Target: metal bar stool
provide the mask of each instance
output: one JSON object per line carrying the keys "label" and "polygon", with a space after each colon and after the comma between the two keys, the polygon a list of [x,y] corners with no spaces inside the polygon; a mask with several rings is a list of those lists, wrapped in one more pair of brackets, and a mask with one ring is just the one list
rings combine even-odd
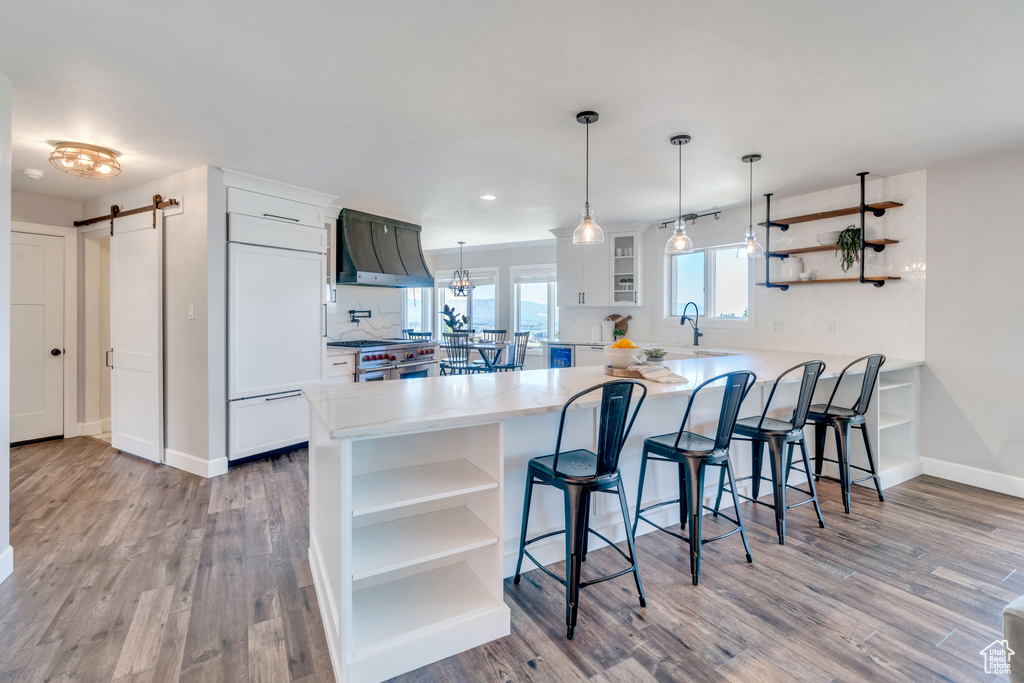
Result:
{"label": "metal bar stool", "polygon": [[[621,450],[647,393],[646,386],[634,380],[617,380],[592,387],[573,396],[563,405],[554,454],[529,460],[519,552],[514,582],[518,586],[524,554],[545,573],[566,587],[566,612],[567,638],[572,640],[577,620],[580,588],[633,573],[642,608],[646,603],[636,561],[633,533],[618,463]],[[585,449],[561,452],[561,442],[566,414],[573,402],[596,391],[602,392],[601,410],[596,453]],[[535,484],[552,486],[564,492],[565,529],[526,539],[532,493]],[[589,528],[590,497],[592,493],[617,494],[626,530],[628,555],[604,535]],[[608,576],[585,581],[581,580],[581,571],[586,552],[588,532],[598,536],[630,563],[628,568]],[[565,533],[566,577],[559,577],[541,564],[524,548],[535,542],[561,533]],[[640,395],[631,413],[630,407],[634,386],[640,389]]]}
{"label": "metal bar stool", "polygon": [[[807,419],[815,424],[815,479],[823,478],[840,483],[845,513],[850,513],[851,485],[869,479],[873,479],[880,503],[884,501],[873,453],[865,423],[865,414],[870,404],[879,371],[885,360],[885,355],[875,354],[856,359],[843,369],[830,396],[827,404],[815,404],[810,407]],[[854,405],[848,409],[832,405],[846,372],[861,362],[865,363],[860,393]],[[868,468],[851,465],[849,459],[849,448],[851,428],[861,429],[868,461]],[[838,458],[834,460],[824,458],[824,449],[828,426],[834,428]],[[826,461],[837,463],[839,470],[839,479],[821,474],[822,464]],[[866,477],[851,481],[851,468],[870,474]]]}
{"label": "metal bar stool", "polygon": [[[742,499],[774,509],[779,544],[785,544],[785,510],[811,502],[814,506],[820,527],[825,528],[813,479],[807,474],[809,490],[805,491],[788,483],[788,476],[792,467],[793,451],[796,444],[800,447],[806,473],[810,471],[810,467],[803,429],[817,382],[825,367],[825,362],[815,360],[798,365],[785,371],[776,379],[760,416],[739,419],[733,431],[734,440],[747,440],[751,441],[752,475],[735,481],[752,480],[752,497],[737,494]],[[780,382],[788,375],[802,368],[803,372],[795,409],[788,421],[767,417],[773,399]],[[773,490],[773,505],[758,500],[761,479],[763,447],[768,444]],[[786,488],[791,488],[811,497],[794,504],[786,504]],[[724,487],[725,470],[721,474],[714,515],[718,515]],[[783,453],[785,447],[788,451],[784,460]]]}
{"label": "metal bar stool", "polygon": [[[728,456],[728,449],[741,404],[756,380],[756,375],[749,371],[737,371],[712,378],[699,385],[691,394],[678,432],[647,438],[644,442],[633,534],[641,520],[669,534],[689,543],[693,586],[698,584],[700,569],[700,551],[703,544],[724,538],[739,531],[746,553],[747,563],[752,562],[737,498],[732,470]],[[737,525],[737,529],[710,539],[702,539],[702,510],[715,511],[702,504],[706,469],[710,465],[722,467],[728,477],[737,519],[721,516]],[[695,400],[701,389],[725,379],[723,398],[715,439],[685,431],[685,427]],[[680,498],[641,508],[647,464],[649,460],[676,463],[679,467]],[[688,516],[691,521],[691,529],[688,537],[660,526],[643,516],[644,512],[676,503],[680,506],[680,528],[684,530]]]}

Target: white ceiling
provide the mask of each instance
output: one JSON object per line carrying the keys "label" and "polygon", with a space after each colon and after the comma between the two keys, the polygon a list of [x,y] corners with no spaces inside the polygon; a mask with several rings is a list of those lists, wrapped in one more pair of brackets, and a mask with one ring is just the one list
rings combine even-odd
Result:
{"label": "white ceiling", "polygon": [[[688,132],[695,140],[684,149],[684,213],[746,202],[746,152],[765,155],[754,170],[755,192],[800,193],[854,182],[857,170],[889,175],[1024,144],[1024,4],[1017,0],[710,1],[511,0],[294,0],[178,0],[171,2],[49,0],[42,2],[5,2],[0,10],[0,71],[14,81],[14,190],[83,200],[203,164],[222,166],[337,195],[344,206],[423,224],[426,248],[547,238],[551,227],[575,225],[583,202],[584,128],[574,120],[577,110],[596,108],[602,119],[591,127],[591,199],[599,223],[662,219],[675,213],[677,156],[668,136]],[[51,143],[62,138],[108,146],[122,153],[123,174],[112,181],[91,181],[60,174],[46,162]],[[46,170],[46,178],[33,182],[19,172],[26,167]],[[487,192],[500,197],[491,203],[477,198]]]}

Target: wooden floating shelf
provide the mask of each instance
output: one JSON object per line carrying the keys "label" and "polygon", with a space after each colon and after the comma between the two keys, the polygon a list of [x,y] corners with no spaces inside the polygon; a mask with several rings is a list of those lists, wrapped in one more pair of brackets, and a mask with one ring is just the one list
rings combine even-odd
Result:
{"label": "wooden floating shelf", "polygon": [[[780,257],[809,253],[833,251],[838,247],[834,244],[832,245],[805,247],[790,249],[773,250],[769,255]],[[879,251],[887,245],[899,244],[899,240],[883,239],[876,239],[872,240],[865,240],[865,246],[872,248],[878,248]]]}
{"label": "wooden floating shelf", "polygon": [[[860,283],[859,277],[852,277],[850,278],[840,278],[820,279],[776,282],[772,280],[771,285],[776,286],[809,285],[810,284],[836,283]],[[867,282],[879,282],[897,280],[902,279],[898,276],[883,276],[879,277],[864,277]],[[760,283],[762,286],[766,283]]]}
{"label": "wooden floating shelf", "polygon": [[[771,224],[778,226],[789,226],[794,224],[828,219],[837,217],[853,215],[860,213],[860,206],[809,214],[781,219],[772,219]],[[866,205],[866,210],[872,212],[883,211],[887,209],[902,207],[902,203],[887,201]],[[760,222],[759,226],[765,226],[766,222]]]}

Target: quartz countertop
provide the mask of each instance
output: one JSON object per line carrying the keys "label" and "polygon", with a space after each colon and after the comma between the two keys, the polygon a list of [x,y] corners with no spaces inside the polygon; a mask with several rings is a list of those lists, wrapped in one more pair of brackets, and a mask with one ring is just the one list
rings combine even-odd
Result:
{"label": "quartz countertop", "polygon": [[[601,366],[438,377],[386,382],[317,385],[303,389],[313,410],[334,438],[364,438],[480,424],[518,417],[557,412],[570,397],[585,389],[610,380]],[[711,377],[736,370],[751,370],[756,372],[758,385],[770,384],[785,370],[808,360],[818,359],[827,363],[823,378],[834,377],[856,357],[773,351],[752,351],[737,355],[667,361],[666,367],[690,380],[687,384],[675,385],[646,382],[649,401],[689,395],[696,386]],[[923,365],[923,360],[888,360],[882,368],[883,372]],[[595,394],[593,400],[576,402],[573,409],[592,407],[600,401],[600,394]],[[799,374],[795,372],[790,381],[799,381]]]}

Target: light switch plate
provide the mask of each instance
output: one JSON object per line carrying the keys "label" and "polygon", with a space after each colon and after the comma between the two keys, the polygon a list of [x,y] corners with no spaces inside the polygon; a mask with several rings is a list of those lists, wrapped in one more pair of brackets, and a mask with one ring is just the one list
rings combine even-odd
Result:
{"label": "light switch plate", "polygon": [[773,321],[773,331],[778,332],[784,332],[784,321]]}

